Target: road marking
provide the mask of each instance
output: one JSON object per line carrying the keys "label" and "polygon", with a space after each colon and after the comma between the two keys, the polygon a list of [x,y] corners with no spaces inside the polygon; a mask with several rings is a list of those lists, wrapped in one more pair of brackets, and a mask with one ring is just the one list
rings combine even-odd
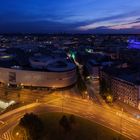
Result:
{"label": "road marking", "polygon": [[11,135],[12,134],[8,131],[9,132],[5,132],[2,136],[3,139],[6,140],[12,140]]}
{"label": "road marking", "polygon": [[86,116],[87,118],[92,119],[92,117],[90,116]]}
{"label": "road marking", "polygon": [[103,119],[99,119],[104,122],[106,121]]}
{"label": "road marking", "polygon": [[[73,105],[71,109],[69,109],[70,107],[68,106],[68,110],[70,110],[70,111],[74,111],[74,109],[73,109],[74,106],[76,107],[75,104],[73,103]],[[92,115],[91,113],[88,114],[87,117],[91,117]],[[101,119],[101,121],[105,122],[105,120],[104,119]],[[51,98],[48,98],[48,102],[49,100],[53,100]],[[78,112],[81,112],[79,113],[80,114],[80,113],[83,114],[82,111],[78,111]],[[52,101],[52,102],[55,102],[58,103],[58,101]],[[62,107],[58,104],[60,109]],[[55,106],[55,103],[52,103]],[[66,107],[64,106],[64,110]],[[61,99],[58,99],[60,101]],[[84,103],[84,106],[85,106],[85,103]],[[82,109],[82,107],[80,107]],[[112,111],[114,113],[114,111]],[[57,104],[56,104],[57,107]],[[111,111],[109,112],[110,113]],[[98,116],[95,116],[98,117]],[[66,103],[68,103],[66,102]],[[76,102],[76,101],[75,101]],[[95,106],[96,107],[96,106]],[[77,110],[76,111],[77,111]],[[76,114],[76,113],[75,114]],[[82,116],[82,115],[81,116]],[[83,115],[84,116],[84,115]],[[94,116],[93,116],[94,117]],[[108,122],[107,123],[108,123]]]}
{"label": "road marking", "polygon": [[126,131],[129,132],[127,131],[131,132],[132,131],[131,128],[122,127],[123,132],[124,131]]}
{"label": "road marking", "polygon": [[110,125],[115,126],[115,124],[111,123],[109,123]]}
{"label": "road marking", "polygon": [[122,133],[130,137],[132,137],[132,135],[127,133],[128,132],[124,132],[124,130]]}
{"label": "road marking", "polygon": [[91,115],[91,118],[97,118],[95,116]]}
{"label": "road marking", "polygon": [[133,133],[131,134],[137,138],[139,138],[139,136]]}
{"label": "road marking", "polygon": [[132,125],[131,128],[133,131],[137,131],[139,129],[133,128],[133,127]]}
{"label": "road marking", "polygon": [[86,113],[92,116],[97,114],[94,113],[91,113],[89,112],[91,111],[88,112]]}
{"label": "road marking", "polygon": [[3,124],[4,124],[4,122],[0,120],[0,123]]}
{"label": "road marking", "polygon": [[3,126],[7,124],[2,121],[0,121],[0,127],[4,127]]}

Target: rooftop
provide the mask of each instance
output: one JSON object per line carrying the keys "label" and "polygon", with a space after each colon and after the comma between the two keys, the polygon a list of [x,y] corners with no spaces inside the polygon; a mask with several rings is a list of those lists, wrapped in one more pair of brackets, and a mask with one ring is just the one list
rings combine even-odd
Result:
{"label": "rooftop", "polygon": [[115,68],[111,67],[107,67],[105,68],[101,71],[105,71],[104,72],[109,74],[109,75],[114,77],[115,78],[119,78],[117,79],[123,80],[132,84],[140,85],[140,75],[139,68],[136,69],[128,67],[129,68],[117,68],[113,67]]}
{"label": "rooftop", "polygon": [[[56,50],[54,51],[50,49],[48,50],[49,49],[44,50],[44,48],[39,48],[39,50],[36,54],[36,52],[30,52],[26,51],[26,53],[23,49],[17,48],[9,48],[11,49],[6,49],[4,52],[0,53],[0,67],[16,69],[22,70],[22,69],[26,70],[39,71],[52,71],[59,72],[68,71],[76,68],[76,65],[69,59],[68,58],[64,51]],[[31,48],[29,46],[29,48],[27,50]]]}

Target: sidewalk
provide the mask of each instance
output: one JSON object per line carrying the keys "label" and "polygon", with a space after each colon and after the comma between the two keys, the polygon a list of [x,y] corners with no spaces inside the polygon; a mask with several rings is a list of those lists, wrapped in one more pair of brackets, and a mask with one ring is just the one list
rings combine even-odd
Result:
{"label": "sidewalk", "polygon": [[99,87],[97,87],[98,85],[99,84],[94,82],[96,81],[90,81],[88,82],[92,84],[92,88],[95,95],[102,103],[102,105],[103,105],[108,108],[111,108],[122,111],[123,108],[123,112],[125,112],[130,115],[136,118],[136,117],[138,114],[140,118],[140,110],[136,109],[137,108],[131,107],[131,106],[124,103],[118,100],[113,103],[113,106],[110,105],[106,103],[105,102],[99,94],[100,93],[96,92]]}

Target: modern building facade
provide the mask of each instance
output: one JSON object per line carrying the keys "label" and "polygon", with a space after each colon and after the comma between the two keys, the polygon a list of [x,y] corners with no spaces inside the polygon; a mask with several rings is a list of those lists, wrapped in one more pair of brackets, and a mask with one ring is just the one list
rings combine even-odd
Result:
{"label": "modern building facade", "polygon": [[100,79],[105,81],[107,87],[116,98],[117,96],[117,99],[127,104],[136,108],[140,109],[140,83],[138,77],[139,76],[135,73],[128,72],[127,69],[115,69],[111,68],[113,69],[103,69],[100,73]]}
{"label": "modern building facade", "polygon": [[136,85],[133,83],[128,82],[124,80],[120,79],[114,77],[113,79],[112,77],[111,84],[111,90],[113,94],[117,95],[119,100],[125,103],[137,108],[138,107],[139,107],[140,87],[139,85]]}
{"label": "modern building facade", "polygon": [[[60,54],[59,55],[61,56],[59,58],[58,53],[56,54],[55,54],[49,50],[49,53],[45,54],[39,53],[35,54],[34,52],[24,53],[20,48],[20,54],[18,48],[18,52],[16,48],[14,56],[10,54],[6,52],[5,52],[0,55],[0,82],[9,85],[27,86],[44,87],[57,88],[61,88],[73,85],[77,80],[76,70],[76,66],[71,60],[66,57],[65,57]],[[26,58],[26,62],[25,60],[24,58]]]}
{"label": "modern building facade", "polygon": [[74,69],[69,71],[59,72],[45,72],[39,71],[23,70],[7,68],[0,68],[0,82],[6,84],[26,86],[46,87],[60,88],[69,86],[75,83],[76,81],[76,70]]}

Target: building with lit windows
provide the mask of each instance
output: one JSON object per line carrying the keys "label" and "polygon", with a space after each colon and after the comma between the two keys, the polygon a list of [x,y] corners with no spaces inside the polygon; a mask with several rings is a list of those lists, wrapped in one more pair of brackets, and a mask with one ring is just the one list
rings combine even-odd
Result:
{"label": "building with lit windows", "polygon": [[117,99],[127,104],[136,108],[140,109],[140,76],[138,72],[137,74],[137,71],[126,68],[104,68],[100,73],[100,79],[106,83],[107,87],[111,93],[115,96],[113,97],[117,97]]}

